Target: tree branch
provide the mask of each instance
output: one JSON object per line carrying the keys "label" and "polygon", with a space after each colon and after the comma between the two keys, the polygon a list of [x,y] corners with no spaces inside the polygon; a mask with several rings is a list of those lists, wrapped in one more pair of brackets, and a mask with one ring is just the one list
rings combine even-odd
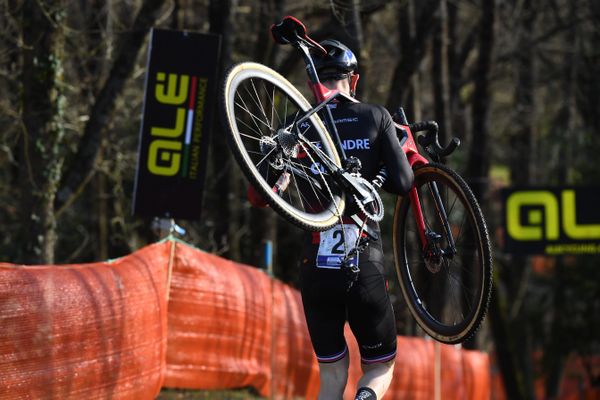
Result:
{"label": "tree branch", "polygon": [[149,0],[144,2],[136,17],[131,31],[123,35],[118,46],[118,51],[114,63],[107,79],[100,91],[92,107],[89,119],[85,127],[83,136],[79,144],[77,153],[68,166],[55,205],[58,208],[71,201],[70,197],[76,195],[89,180],[85,180],[89,171],[93,170],[100,146],[102,135],[106,127],[111,120],[115,108],[116,100],[122,91],[127,79],[131,74],[135,65],[136,59],[148,31],[155,22],[156,15],[165,0]]}

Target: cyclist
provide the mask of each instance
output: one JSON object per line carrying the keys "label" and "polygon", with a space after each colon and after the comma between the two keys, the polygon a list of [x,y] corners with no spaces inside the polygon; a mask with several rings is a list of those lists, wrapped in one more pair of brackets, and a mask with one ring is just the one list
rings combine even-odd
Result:
{"label": "cyclist", "polygon": [[[338,256],[353,248],[360,233],[357,224],[338,225],[325,232],[316,232],[306,236],[301,259],[301,291],[305,315],[313,347],[319,363],[320,377],[319,400],[341,399],[347,383],[349,362],[348,349],[344,336],[344,326],[347,320],[359,345],[363,375],[358,382],[356,400],[381,399],[391,383],[396,352],[396,332],[395,319],[384,275],[381,241],[372,242],[354,261],[359,267],[358,277],[352,281],[340,264]],[[369,181],[374,179],[383,165],[387,168],[387,178],[384,189],[397,194],[406,194],[412,186],[413,174],[405,154],[401,148],[391,116],[383,106],[345,101],[329,104],[346,155],[358,158],[362,164],[361,175]],[[349,96],[354,96],[358,78],[356,57],[350,49],[337,40],[326,40],[320,43],[327,51],[327,55],[313,54],[316,69],[322,84],[331,90],[337,90]],[[284,191],[289,183],[289,176],[283,173],[272,190]],[[250,187],[249,198],[254,205],[265,205]],[[379,234],[377,222],[367,221],[369,228]],[[349,206],[346,215],[357,212],[356,206]]]}
{"label": "cyclist", "polygon": [[[327,255],[333,251],[342,228],[346,233],[345,238],[356,238],[358,227],[353,223],[318,234],[314,233],[311,241],[305,245],[301,266],[301,290],[306,318],[315,353],[319,362],[321,383],[319,399],[341,399],[347,381],[349,360],[347,347],[343,333],[346,320],[359,344],[363,374],[357,385],[356,399],[381,399],[391,383],[396,352],[396,331],[395,320],[384,274],[381,241],[371,242],[365,251],[358,256],[358,265],[360,269],[357,280],[349,288],[345,276],[339,265],[329,265],[318,260],[320,254]],[[399,142],[391,116],[383,106],[350,102],[337,102],[330,107],[340,138],[348,156],[353,156],[359,159],[362,165],[360,172],[369,181],[373,180],[382,166],[386,167],[388,176],[384,189],[397,194],[406,194],[413,184],[413,173]],[[320,43],[327,51],[327,55],[313,54],[316,69],[323,86],[354,96],[358,80],[357,59],[350,49],[337,40],[326,40]],[[377,223],[368,221],[369,226],[378,233]],[[346,246],[354,246],[354,241]]]}

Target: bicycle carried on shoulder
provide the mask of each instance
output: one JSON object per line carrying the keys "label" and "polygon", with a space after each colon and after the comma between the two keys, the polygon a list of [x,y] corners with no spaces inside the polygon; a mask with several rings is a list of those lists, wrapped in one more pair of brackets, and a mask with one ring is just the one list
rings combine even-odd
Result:
{"label": "bicycle carried on shoulder", "polygon": [[[342,218],[349,204],[356,204],[358,211],[349,217],[366,235],[366,240],[359,235],[353,248],[345,251],[347,260],[365,245],[365,241],[378,239],[365,222],[368,218],[377,221],[383,218],[383,204],[377,190],[385,180],[385,170],[372,183],[360,176],[360,164],[352,157],[347,157],[328,106],[333,102],[358,101],[339,92],[329,90],[321,84],[314,67],[311,52],[326,52],[321,46],[309,37],[303,24],[293,17],[285,17],[282,22],[270,28],[277,44],[290,44],[299,51],[305,63],[316,105],[312,106],[291,83],[277,72],[262,64],[245,62],[233,66],[226,75],[221,95],[222,113],[230,146],[240,167],[254,188],[277,213],[297,226],[309,231],[323,231],[343,222]],[[484,218],[474,195],[464,180],[454,171],[440,162],[440,158],[453,152],[460,143],[456,138],[446,147],[439,145],[437,124],[432,121],[409,124],[401,111],[394,118],[400,142],[416,177],[414,184],[408,195],[397,198],[393,223],[393,248],[396,271],[403,295],[411,313],[423,330],[434,339],[446,343],[459,343],[470,337],[480,325],[485,315],[490,296],[492,272],[490,241]],[[289,183],[283,192],[275,183],[282,174],[289,175]],[[425,131],[416,139],[432,162],[419,152],[414,134]]]}

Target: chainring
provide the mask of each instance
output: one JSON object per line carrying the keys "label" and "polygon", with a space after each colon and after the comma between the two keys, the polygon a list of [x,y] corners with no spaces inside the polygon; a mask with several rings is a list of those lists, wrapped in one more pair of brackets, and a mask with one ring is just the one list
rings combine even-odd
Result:
{"label": "chainring", "polygon": [[[383,202],[379,194],[373,185],[367,180],[362,177],[357,178],[362,186],[363,185],[369,192],[373,200],[363,203],[354,193],[353,197],[357,205],[364,215],[369,219],[373,221],[378,222],[382,220],[384,216],[384,207]],[[370,212],[368,209],[374,210]]]}

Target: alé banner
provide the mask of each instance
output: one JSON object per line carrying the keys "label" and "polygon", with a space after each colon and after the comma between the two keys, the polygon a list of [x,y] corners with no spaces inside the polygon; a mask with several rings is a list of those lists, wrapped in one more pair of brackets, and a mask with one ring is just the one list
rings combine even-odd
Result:
{"label": "al\u00e9 banner", "polygon": [[600,254],[600,187],[554,187],[548,188],[528,187],[505,189],[501,192],[504,206],[505,248],[506,252],[517,254],[542,254],[551,255],[574,254]]}
{"label": "al\u00e9 banner", "polygon": [[200,217],[210,135],[216,103],[217,75],[220,53],[220,36],[187,32],[153,29],[151,34],[147,68],[143,117],[140,134],[138,161],[134,193],[133,211],[135,215],[173,218],[196,219]]}

